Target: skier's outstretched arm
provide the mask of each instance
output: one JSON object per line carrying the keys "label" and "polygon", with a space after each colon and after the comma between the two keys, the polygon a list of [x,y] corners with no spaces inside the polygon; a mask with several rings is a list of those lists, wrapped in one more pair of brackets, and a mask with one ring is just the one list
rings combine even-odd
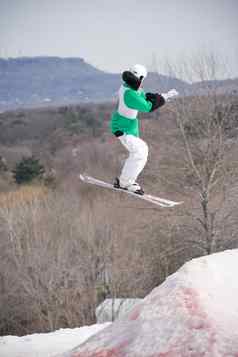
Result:
{"label": "skier's outstretched arm", "polygon": [[157,93],[148,93],[145,95],[142,94],[134,91],[128,91],[130,90],[126,91],[124,99],[126,104],[129,108],[136,109],[139,111],[144,112],[151,112],[164,105],[165,101],[165,100],[162,95],[161,95]]}
{"label": "skier's outstretched arm", "polygon": [[150,111],[152,107],[152,103],[149,101],[147,101],[145,97],[140,93],[135,91],[128,90],[125,92],[124,99],[125,103],[129,108],[139,110],[137,111],[146,112],[150,112]]}

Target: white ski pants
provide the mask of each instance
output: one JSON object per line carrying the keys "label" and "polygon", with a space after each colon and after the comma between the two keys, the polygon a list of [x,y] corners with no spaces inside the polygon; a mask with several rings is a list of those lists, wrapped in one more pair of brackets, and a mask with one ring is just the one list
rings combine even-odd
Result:
{"label": "white ski pants", "polygon": [[129,151],[129,155],[124,164],[121,174],[119,178],[121,186],[125,187],[135,183],[136,179],[143,169],[147,161],[148,155],[148,146],[143,140],[138,137],[131,135],[124,134],[124,135],[118,137],[124,147]]}

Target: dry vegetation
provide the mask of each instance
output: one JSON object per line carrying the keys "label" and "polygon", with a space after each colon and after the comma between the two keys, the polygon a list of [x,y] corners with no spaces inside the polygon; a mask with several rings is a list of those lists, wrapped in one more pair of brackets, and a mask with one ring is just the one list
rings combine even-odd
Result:
{"label": "dry vegetation", "polygon": [[[1,323],[0,328],[2,333],[26,334],[32,331],[49,331],[65,326],[75,326],[84,325],[95,321],[94,311],[97,304],[107,296],[142,296],[165,277],[166,273],[159,270],[161,263],[158,237],[154,234],[145,238],[141,231],[146,223],[145,215],[139,212],[137,217],[133,223],[130,214],[132,207],[125,208],[130,202],[108,194],[103,195],[86,191],[77,196],[75,191],[39,192],[39,188],[32,188],[14,193],[2,195],[0,211],[1,223],[1,277],[0,281],[1,297]],[[141,227],[137,225],[140,216]],[[115,201],[111,202],[112,197]]]}
{"label": "dry vegetation", "polygon": [[[184,200],[184,205],[175,209],[163,210],[121,194],[86,186],[77,179],[78,173],[84,171],[103,179],[111,180],[119,171],[126,154],[116,139],[111,136],[107,129],[108,121],[112,108],[112,104],[94,105],[87,114],[87,107],[75,107],[1,114],[1,121],[8,134],[1,136],[1,154],[6,160],[9,170],[18,161],[21,151],[38,156],[48,171],[55,170],[56,184],[53,189],[36,185],[17,189],[5,172],[1,174],[0,219],[0,333],[21,335],[35,331],[48,331],[63,327],[73,327],[95,322],[95,306],[106,297],[143,297],[189,259],[205,254],[238,246],[238,218],[237,153],[238,103],[236,97],[212,97],[183,98],[170,104],[152,116],[144,115],[142,121],[143,136],[150,146],[149,161],[141,179],[146,191],[173,199]],[[19,139],[16,118],[26,123]],[[104,118],[100,125],[93,125],[99,118]]]}

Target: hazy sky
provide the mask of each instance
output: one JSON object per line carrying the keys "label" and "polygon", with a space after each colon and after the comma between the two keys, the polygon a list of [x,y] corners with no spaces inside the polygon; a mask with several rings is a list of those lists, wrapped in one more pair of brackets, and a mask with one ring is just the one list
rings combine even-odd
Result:
{"label": "hazy sky", "polygon": [[68,57],[82,57],[88,62],[101,69],[112,72],[119,72],[134,63],[141,63],[149,66],[153,62],[152,58],[157,58],[158,64],[168,59],[172,62],[180,61],[184,56],[195,55],[200,51],[213,52],[222,57],[228,65],[229,75],[238,77],[238,0],[122,0],[118,1],[110,0],[0,0],[0,57],[8,57],[49,55]]}

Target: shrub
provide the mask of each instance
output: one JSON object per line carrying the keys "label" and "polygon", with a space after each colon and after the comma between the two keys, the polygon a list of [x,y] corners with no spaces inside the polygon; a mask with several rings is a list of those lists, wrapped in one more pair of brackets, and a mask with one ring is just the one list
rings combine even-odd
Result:
{"label": "shrub", "polygon": [[40,164],[39,160],[32,156],[27,158],[24,157],[21,161],[17,163],[15,168],[13,171],[15,181],[19,184],[32,182],[31,181],[34,179],[38,177],[39,178],[42,176],[45,171],[43,166]]}

